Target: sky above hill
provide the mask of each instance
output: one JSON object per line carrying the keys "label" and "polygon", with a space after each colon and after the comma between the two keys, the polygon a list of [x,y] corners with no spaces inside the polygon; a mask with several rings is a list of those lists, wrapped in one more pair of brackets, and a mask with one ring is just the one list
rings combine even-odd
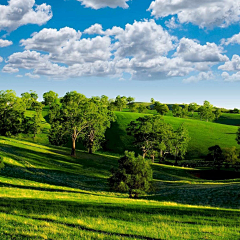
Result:
{"label": "sky above hill", "polygon": [[196,102],[200,104],[206,99],[216,106],[228,108],[240,107],[240,4],[239,0],[134,0],[0,0],[0,90],[13,89],[20,95],[24,91],[35,90],[40,96],[45,92],[51,90],[58,92],[61,97],[68,91],[75,90],[84,94],[89,97],[103,94],[113,98],[119,95],[133,96],[138,101],[150,101],[151,97],[164,103],[185,103]]}

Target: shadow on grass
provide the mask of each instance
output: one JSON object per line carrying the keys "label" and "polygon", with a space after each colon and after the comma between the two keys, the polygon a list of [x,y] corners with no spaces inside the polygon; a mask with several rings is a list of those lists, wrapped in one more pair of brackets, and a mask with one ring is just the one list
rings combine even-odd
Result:
{"label": "shadow on grass", "polygon": [[[209,209],[189,208],[185,207],[163,206],[156,207],[144,204],[140,206],[140,203],[135,205],[131,204],[88,202],[65,201],[61,200],[26,199],[4,198],[0,198],[0,212],[42,221],[46,221],[55,223],[88,231],[101,233],[109,235],[121,236],[144,239],[156,239],[145,236],[118,233],[99,229],[95,229],[76,223],[67,223],[62,220],[57,220],[45,216],[47,215],[58,216],[58,218],[71,218],[82,219],[92,217],[94,218],[118,220],[128,222],[144,223],[158,221],[160,215],[163,222],[172,222],[189,225],[202,225],[221,226],[224,224],[225,227],[231,226],[232,227],[238,227],[240,223],[239,212],[237,211],[230,211]],[[170,217],[173,216],[174,220]],[[102,227],[98,225],[100,229]]]}

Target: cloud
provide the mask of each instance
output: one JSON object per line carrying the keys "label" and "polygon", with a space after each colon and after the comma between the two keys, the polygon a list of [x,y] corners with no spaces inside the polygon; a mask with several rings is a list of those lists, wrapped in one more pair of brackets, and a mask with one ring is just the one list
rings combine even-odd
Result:
{"label": "cloud", "polygon": [[29,76],[27,77],[34,79],[38,79],[41,77],[38,75],[33,74],[29,73],[26,73],[25,76]]}
{"label": "cloud", "polygon": [[171,29],[175,29],[181,27],[181,25],[177,23],[175,17],[173,17],[167,21],[165,21],[165,25],[169,28]]}
{"label": "cloud", "polygon": [[232,61],[227,61],[225,64],[218,67],[219,70],[228,71],[240,71],[240,56],[238,55],[233,55],[232,59],[230,60]]}
{"label": "cloud", "polygon": [[9,0],[7,5],[0,5],[0,30],[12,31],[23,25],[32,24],[42,25],[49,21],[52,18],[53,14],[52,16],[51,6],[44,3],[40,5],[36,5],[34,0]]}
{"label": "cloud", "polygon": [[89,8],[96,9],[96,10],[102,8],[108,7],[113,8],[122,7],[120,8],[125,8],[125,9],[129,7],[127,3],[130,0],[76,0],[80,2],[84,5],[84,6]]}
{"label": "cloud", "polygon": [[22,75],[16,75],[17,78],[22,78],[24,76]]}
{"label": "cloud", "polygon": [[19,69],[17,68],[15,68],[7,65],[3,67],[2,72],[7,73],[15,73],[19,72]]}
{"label": "cloud", "polygon": [[223,50],[220,46],[218,46],[214,43],[208,43],[207,41],[206,45],[202,45],[200,44],[195,40],[190,39],[186,38],[182,38],[179,43],[179,45],[175,54],[174,55],[178,57],[180,57],[185,61],[195,63],[196,69],[197,67],[200,71],[201,70],[207,69],[209,65],[213,65],[220,62],[225,62],[229,60],[227,56],[222,54]]}
{"label": "cloud", "polygon": [[222,79],[223,77],[224,81],[229,82],[239,82],[240,80],[240,72],[238,72],[235,74],[230,75],[229,73],[225,72],[222,73]]}
{"label": "cloud", "polygon": [[221,27],[226,27],[234,23],[239,22],[240,18],[240,5],[239,1],[235,0],[201,0],[203,1],[195,0],[173,0],[169,1],[163,0],[154,0],[151,4],[148,10],[151,11],[152,15],[158,18],[162,18],[173,15],[177,15],[178,19],[180,23],[191,23],[197,25],[201,28],[211,28],[216,26]]}
{"label": "cloud", "polygon": [[84,31],[85,34],[93,35],[94,34],[103,35],[104,33],[102,26],[102,25],[99,24],[95,24],[93,25]]}
{"label": "cloud", "polygon": [[226,39],[222,39],[221,41],[223,46],[224,45],[237,44],[240,44],[240,33],[238,34],[236,34],[230,38]]}
{"label": "cloud", "polygon": [[3,59],[0,55],[0,64],[3,60]]}
{"label": "cloud", "polygon": [[11,41],[0,39],[0,47],[5,47],[9,46],[13,44],[13,42]]}
{"label": "cloud", "polygon": [[87,39],[84,34],[71,28],[53,29],[43,29],[39,32],[35,33],[28,39],[21,40],[21,44],[25,49],[25,51],[12,54],[8,59],[3,71],[8,71],[10,72],[22,69],[31,70],[34,75],[42,75],[54,78],[70,78],[86,76],[104,76],[121,78],[122,74],[126,73],[131,74],[131,79],[142,80],[158,80],[176,77],[184,77],[195,70],[206,72],[214,65],[229,60],[226,56],[222,54],[223,49],[214,43],[209,43],[202,45],[195,40],[184,38],[179,40],[164,29],[153,20],[146,20],[138,22],[136,21],[132,24],[127,24],[125,28],[115,27],[103,31],[101,25],[96,24],[85,30],[84,33],[97,35]]}
{"label": "cloud", "polygon": [[210,80],[214,79],[214,74],[210,71],[208,72],[201,72],[196,76],[192,76],[183,80],[184,83],[187,83],[196,82]]}

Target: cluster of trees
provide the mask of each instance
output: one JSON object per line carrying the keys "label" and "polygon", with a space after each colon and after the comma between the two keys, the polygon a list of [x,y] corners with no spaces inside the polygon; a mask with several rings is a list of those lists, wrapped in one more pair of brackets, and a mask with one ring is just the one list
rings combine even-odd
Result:
{"label": "cluster of trees", "polygon": [[104,139],[106,129],[110,127],[111,122],[115,120],[115,116],[111,110],[109,110],[109,102],[107,96],[89,98],[75,91],[68,92],[60,101],[60,104],[51,104],[49,115],[51,126],[49,134],[49,140],[51,144],[56,145],[62,145],[68,142],[70,137],[72,141],[72,150],[71,155],[74,156],[76,155],[76,142],[78,139],[81,140],[84,145],[88,150],[90,154],[99,149]]}
{"label": "cluster of trees", "polygon": [[190,139],[188,131],[183,124],[178,129],[174,130],[170,124],[165,123],[162,117],[158,115],[150,115],[142,117],[138,118],[136,121],[132,121],[129,125],[127,129],[128,134],[135,138],[134,145],[140,149],[141,149],[143,158],[147,156],[151,158],[153,162],[156,157],[159,157],[161,161],[165,160],[168,155],[174,156],[176,165],[178,158],[183,158],[187,151],[188,143]]}

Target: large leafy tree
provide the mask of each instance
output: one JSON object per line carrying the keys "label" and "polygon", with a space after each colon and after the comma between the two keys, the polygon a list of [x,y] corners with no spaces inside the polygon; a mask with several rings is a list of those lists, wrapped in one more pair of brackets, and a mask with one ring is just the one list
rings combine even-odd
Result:
{"label": "large leafy tree", "polygon": [[49,105],[51,107],[55,102],[56,104],[56,102],[58,98],[58,94],[52,91],[50,91],[43,94],[44,103],[45,105]]}
{"label": "large leafy tree", "polygon": [[25,131],[26,123],[26,119],[24,114],[26,109],[26,108],[25,104],[21,98],[17,97],[15,92],[11,90],[7,90],[5,91],[0,91],[0,134],[4,136],[16,135],[17,134]]}
{"label": "large leafy tree", "polygon": [[118,169],[112,171],[112,175],[109,180],[110,187],[114,190],[122,192],[128,192],[130,198],[134,197],[135,198],[139,198],[139,194],[143,194],[150,191],[152,187],[152,183],[153,175],[151,167],[149,161],[144,160],[141,156],[136,158],[134,152],[125,152],[125,156],[119,159],[118,163],[119,163]]}
{"label": "large leafy tree", "polygon": [[211,102],[206,101],[204,101],[203,107],[202,105],[199,109],[199,114],[201,118],[201,120],[204,119],[208,122],[209,120],[213,120],[215,117],[215,116],[213,112],[213,105],[209,103]]}
{"label": "large leafy tree", "polygon": [[132,121],[129,125],[127,129],[127,133],[132,136],[134,137],[135,141],[134,140],[134,145],[140,148],[142,151],[143,158],[145,158],[148,152],[152,150],[154,147],[157,135],[161,130],[164,124],[162,117],[157,115],[153,116],[154,115],[150,115],[148,116],[141,117],[136,120],[137,121]]}
{"label": "large leafy tree", "polygon": [[183,124],[175,131],[174,131],[171,142],[172,147],[171,150],[172,155],[174,156],[176,166],[178,163],[178,157],[183,158],[187,151],[188,145],[188,144],[190,140],[189,134],[187,129]]}
{"label": "large leafy tree", "polygon": [[85,146],[88,148],[88,153],[92,153],[100,148],[101,148],[101,144],[105,139],[105,133],[107,128],[110,128],[111,124],[111,122],[115,120],[115,116],[112,111],[109,110],[107,105],[106,104],[105,98],[101,97],[101,99],[98,99],[94,98],[90,99],[90,102],[92,102],[97,106],[97,110],[95,116],[90,123],[88,127],[84,130],[84,134],[81,135]]}
{"label": "large leafy tree", "polygon": [[215,117],[217,120],[221,117],[222,113],[222,109],[221,108],[217,108],[214,114],[215,114]]}

